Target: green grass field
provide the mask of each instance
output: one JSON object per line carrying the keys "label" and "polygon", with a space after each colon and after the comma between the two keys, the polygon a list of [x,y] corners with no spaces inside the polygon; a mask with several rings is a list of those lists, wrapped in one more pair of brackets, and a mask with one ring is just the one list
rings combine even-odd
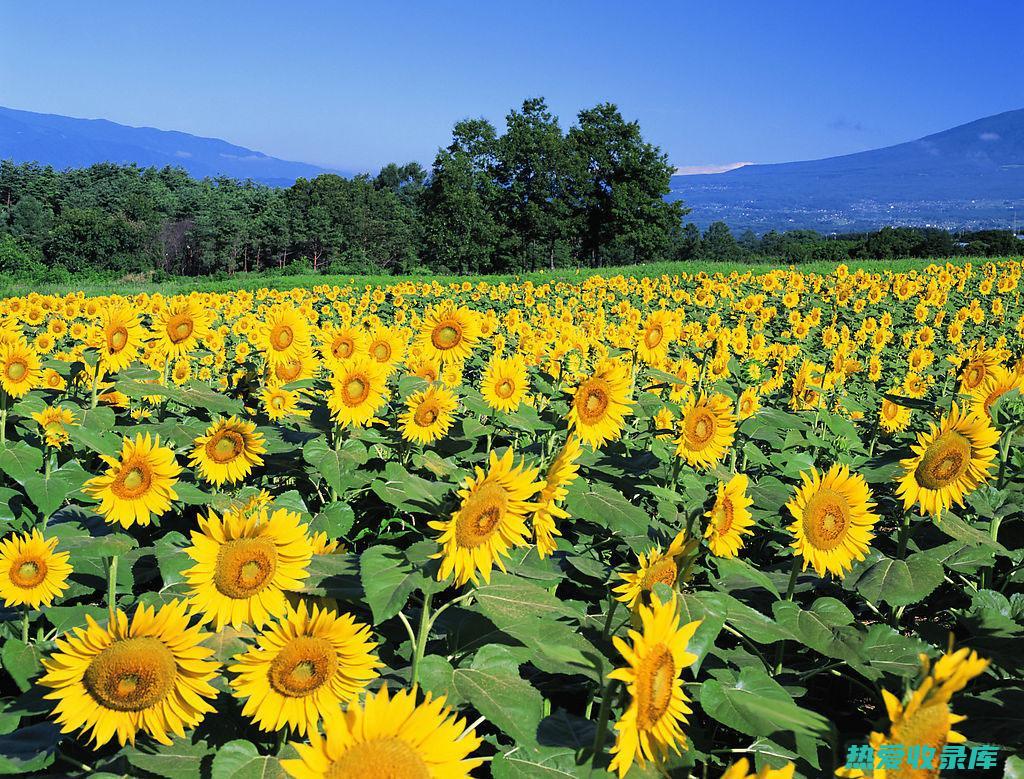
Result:
{"label": "green grass field", "polygon": [[[264,288],[287,289],[320,285],[387,285],[406,280],[421,281],[431,279],[443,284],[466,281],[485,281],[494,283],[530,280],[536,283],[582,279],[594,275],[658,276],[664,274],[726,273],[751,271],[764,272],[781,267],[793,267],[805,272],[829,274],[837,267],[837,263],[817,262],[790,264],[780,260],[776,262],[743,263],[698,261],[690,262],[659,262],[634,265],[576,269],[568,268],[520,274],[457,276],[343,275],[308,274],[275,276],[252,273],[240,273],[225,279],[188,278],[183,277],[161,282],[152,282],[128,279],[103,281],[85,280],[80,285],[54,284],[33,284],[22,281],[0,281],[0,297],[20,296],[33,292],[52,294],[80,291],[90,295],[117,294],[128,295],[142,293],[182,294],[192,291],[211,292]],[[969,261],[978,264],[1005,258],[964,257],[938,260],[909,259],[852,261],[845,264],[852,270],[861,269],[871,272],[923,270],[932,262],[962,264]]]}

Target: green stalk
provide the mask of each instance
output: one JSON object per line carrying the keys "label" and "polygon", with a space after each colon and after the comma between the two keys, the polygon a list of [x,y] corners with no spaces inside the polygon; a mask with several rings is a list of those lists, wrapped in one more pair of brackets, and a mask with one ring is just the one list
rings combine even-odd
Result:
{"label": "green stalk", "polygon": [[607,733],[612,700],[617,682],[615,679],[610,679],[606,686],[599,711],[597,727],[594,737],[591,749],[591,761],[596,760],[597,756],[602,753],[603,748]]}
{"label": "green stalk", "polygon": [[6,424],[8,409],[8,397],[5,391],[0,390],[0,445],[6,445]]}
{"label": "green stalk", "polygon": [[898,541],[898,550],[897,555],[900,560],[905,559],[908,540],[909,540],[911,525],[911,513],[905,512],[903,518],[903,522],[900,531]]}
{"label": "green stalk", "polygon": [[25,645],[29,643],[29,609],[26,604],[23,611],[22,636],[22,641]]}
{"label": "green stalk", "polygon": [[[801,557],[798,555],[793,555],[793,562],[784,601],[792,601],[797,581],[801,567]],[[781,673],[783,663],[786,641],[780,641],[776,653],[775,674]]]}
{"label": "green stalk", "polygon": [[108,577],[108,606],[110,625],[112,628],[116,623],[116,590],[117,576],[118,556],[114,555],[111,559]]}
{"label": "green stalk", "polygon": [[429,593],[425,595],[421,612],[418,632],[414,646],[410,676],[411,688],[416,691],[418,684],[419,667],[424,656],[431,624],[430,611],[433,594]]}

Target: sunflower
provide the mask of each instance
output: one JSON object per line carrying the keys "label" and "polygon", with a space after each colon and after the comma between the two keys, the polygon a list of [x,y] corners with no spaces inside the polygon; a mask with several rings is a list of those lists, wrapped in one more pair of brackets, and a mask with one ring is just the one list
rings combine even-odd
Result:
{"label": "sunflower", "polygon": [[469,779],[471,772],[483,764],[483,760],[468,757],[483,743],[473,728],[466,728],[466,722],[445,706],[445,697],[433,698],[428,691],[422,704],[417,705],[415,692],[402,689],[391,698],[385,686],[376,695],[368,694],[362,704],[354,703],[344,712],[325,720],[325,732],[322,736],[314,727],[309,730],[310,744],[292,743],[299,755],[298,759],[281,760],[281,767],[294,779],[321,779],[328,777],[435,777],[439,779]]}
{"label": "sunflower", "polygon": [[91,731],[91,738],[98,748],[116,735],[120,745],[133,744],[140,730],[166,746],[172,744],[170,733],[183,737],[186,728],[194,727],[215,707],[205,699],[214,699],[218,692],[209,682],[216,677],[218,664],[208,659],[215,651],[201,644],[211,635],[198,626],[190,627],[185,602],[175,600],[156,611],[151,607],[138,605],[131,619],[119,609],[112,624],[101,628],[90,615],[86,615],[87,628],[79,628],[56,642],[56,652],[41,662],[46,672],[38,683],[53,690],[44,697],[57,702],[54,712],[63,732]]}
{"label": "sunflower", "polygon": [[841,579],[852,566],[853,561],[864,559],[873,535],[873,528],[878,519],[870,490],[863,476],[851,473],[846,466],[834,465],[823,476],[815,469],[801,474],[802,485],[797,488],[794,496],[786,505],[796,521],[788,528],[795,537],[792,547],[803,559],[803,571],[811,564],[819,576],[824,576],[827,571]]}
{"label": "sunflower", "polygon": [[310,612],[301,601],[296,610],[288,606],[280,621],[271,624],[261,632],[254,647],[234,658],[235,664],[227,669],[237,675],[230,683],[238,698],[247,699],[242,713],[257,723],[261,730],[274,731],[287,727],[301,735],[316,729],[318,721],[336,713],[339,705],[351,703],[378,674],[376,669],[381,665],[374,651],[376,644],[371,638],[369,626],[355,622],[352,616],[312,606]]}
{"label": "sunflower", "polygon": [[675,327],[671,313],[664,310],[658,310],[651,313],[639,333],[637,344],[637,355],[641,361],[650,365],[656,365],[667,359],[669,347],[676,336]]}
{"label": "sunflower", "polygon": [[486,403],[494,410],[507,413],[513,413],[519,408],[529,389],[526,363],[519,355],[510,358],[494,357],[490,360],[482,378],[480,391]]}
{"label": "sunflower", "polygon": [[962,506],[964,497],[989,479],[996,455],[995,445],[1000,436],[988,419],[964,412],[954,403],[949,414],[943,416],[938,427],[929,422],[930,432],[917,434],[917,443],[912,446],[913,456],[900,462],[905,471],[897,489],[897,495],[903,496],[906,511],[917,502],[921,512],[940,518],[942,513],[954,504]]}
{"label": "sunflower", "polygon": [[754,773],[750,773],[750,765],[747,758],[742,758],[727,768],[721,779],[793,779],[795,768],[795,764],[791,762],[780,768],[774,769],[768,765],[764,765]]}
{"label": "sunflower", "polygon": [[45,406],[42,411],[31,414],[32,419],[35,420],[47,445],[53,448],[59,448],[69,440],[67,427],[77,424],[73,411],[61,406]]}
{"label": "sunflower", "polygon": [[377,412],[388,401],[385,394],[387,377],[383,368],[376,362],[364,356],[359,356],[338,366],[331,380],[332,388],[327,400],[329,409],[333,412],[336,422],[343,426],[363,426],[369,424]]}
{"label": "sunflower", "polygon": [[731,402],[726,396],[718,393],[709,396],[704,394],[692,400],[683,408],[680,423],[680,434],[676,441],[676,454],[693,467],[707,469],[721,461],[732,446],[736,430],[736,424]]}
{"label": "sunflower", "polygon": [[222,417],[217,420],[207,429],[205,435],[195,438],[193,451],[190,457],[190,464],[197,467],[202,477],[207,481],[219,486],[227,482],[235,483],[247,477],[253,468],[263,464],[262,454],[266,452],[264,435],[256,431],[255,423],[232,416],[226,419]]}
{"label": "sunflower", "polygon": [[447,387],[435,385],[423,390],[411,393],[406,400],[406,410],[398,419],[404,440],[425,444],[438,440],[447,433],[454,419],[454,412],[458,405],[457,397]]}
{"label": "sunflower", "polygon": [[613,589],[617,600],[628,605],[635,615],[644,603],[646,595],[652,592],[655,584],[661,583],[673,588],[677,586],[685,558],[697,546],[695,541],[687,542],[685,530],[679,532],[671,542],[666,550],[662,550],[661,546],[655,546],[647,553],[639,552],[637,568],[634,572],[617,574],[624,582]]}
{"label": "sunflower", "polygon": [[259,629],[271,619],[285,614],[285,591],[301,590],[312,555],[310,539],[298,513],[280,509],[271,514],[265,507],[258,507],[247,513],[229,511],[219,518],[212,510],[208,517],[199,519],[199,530],[191,533],[192,545],[185,551],[197,564],[183,572],[191,590],[190,603],[192,611],[200,615],[201,622],[213,621],[217,631],[229,624],[236,628],[248,623]]}
{"label": "sunflower", "polygon": [[386,375],[390,375],[404,356],[406,342],[398,328],[388,327],[377,327],[369,334],[365,352],[370,358],[381,365]]}
{"label": "sunflower", "polygon": [[207,338],[209,331],[208,312],[194,299],[183,299],[162,308],[154,314],[152,319],[153,335],[158,349],[170,358],[177,358],[186,356],[201,342]]}
{"label": "sunflower", "polygon": [[[952,728],[967,718],[952,712],[950,704],[953,695],[961,690],[988,667],[990,661],[980,658],[973,650],[963,649],[945,654],[932,664],[926,654],[919,655],[924,677],[920,685],[910,693],[909,699],[904,703],[885,688],[881,691],[891,725],[888,733],[872,732],[868,743],[877,757],[871,779],[932,779],[940,774],[940,756],[946,744],[963,744],[967,739]],[[896,769],[886,768],[878,757],[879,750],[887,745],[919,745],[933,749],[931,765],[921,768],[905,763]],[[866,777],[864,770],[843,768],[836,772],[840,777]]]}
{"label": "sunflower", "polygon": [[695,621],[680,626],[675,595],[665,604],[656,594],[652,594],[650,607],[640,605],[639,620],[642,631],[629,630],[631,646],[615,635],[612,640],[628,665],[614,670],[607,677],[626,683],[631,703],[616,724],[617,737],[609,770],[623,777],[635,762],[642,768],[649,762],[662,764],[671,750],[679,753],[681,747],[686,748],[686,738],[681,729],[690,711],[680,672],[698,659],[686,649],[701,621]]}
{"label": "sunflower", "polygon": [[68,588],[66,581],[72,570],[68,562],[70,552],[55,552],[57,539],[45,539],[37,529],[19,536],[13,536],[0,542],[0,596],[7,607],[25,606],[33,609],[41,606],[48,606]]}
{"label": "sunflower", "polygon": [[292,355],[268,364],[268,383],[273,386],[282,386],[312,378],[315,374],[319,365],[315,356],[311,351],[297,351]]}
{"label": "sunflower", "polygon": [[319,334],[321,343],[320,351],[325,362],[333,369],[345,361],[358,355],[366,353],[367,335],[365,331],[357,327],[346,325],[338,326],[331,324],[326,324],[321,329]]}
{"label": "sunflower", "polygon": [[261,394],[262,404],[269,418],[275,422],[289,415],[302,413],[298,405],[300,397],[299,392],[292,390],[286,390],[279,387],[266,387]]}
{"label": "sunflower", "polygon": [[545,485],[537,481],[538,469],[515,464],[513,452],[510,447],[500,459],[492,450],[487,473],[477,465],[475,476],[467,477],[458,493],[461,499],[460,505],[449,520],[430,522],[429,527],[442,532],[437,542],[443,547],[434,557],[442,559],[438,577],[440,581],[446,579],[454,573],[457,586],[470,581],[476,583],[479,572],[488,583],[493,565],[505,571],[501,557],[512,547],[526,546],[528,533],[524,520],[526,515],[538,507],[529,500]]}
{"label": "sunflower", "polygon": [[6,394],[14,398],[19,398],[23,396],[40,383],[40,362],[35,350],[22,339],[18,338],[0,344],[0,385]]}
{"label": "sunflower", "polygon": [[[49,390],[62,391],[67,388],[67,383],[62,375],[52,368],[48,368],[43,371],[41,380],[40,382],[41,386]],[[1,347],[0,349],[0,354],[4,353]],[[0,357],[0,365],[4,364]]]}
{"label": "sunflower", "polygon": [[760,409],[760,404],[757,390],[752,387],[746,387],[740,395],[737,401],[737,419],[742,420],[750,418]]}
{"label": "sunflower", "polygon": [[446,301],[439,306],[428,310],[423,317],[420,331],[416,343],[422,356],[442,363],[461,362],[468,358],[480,336],[479,314],[466,307],[457,307],[450,301]]}
{"label": "sunflower", "polygon": [[137,357],[146,338],[146,334],[135,311],[127,305],[108,304],[100,311],[98,341],[100,365],[106,373],[115,373],[129,366]]}
{"label": "sunflower", "polygon": [[599,364],[592,375],[583,380],[576,388],[567,416],[570,425],[580,439],[596,449],[601,447],[608,441],[617,439],[621,436],[625,417],[631,414],[630,401],[631,384],[629,368],[618,359],[608,359]]}
{"label": "sunflower", "polygon": [[578,439],[570,433],[548,468],[532,521],[538,554],[541,559],[554,552],[556,547],[554,537],[561,535],[556,526],[555,520],[569,517],[569,513],[558,505],[568,494],[567,488],[578,476],[579,466],[575,463],[582,451]]}
{"label": "sunflower", "polygon": [[261,350],[270,366],[291,360],[298,354],[306,353],[311,349],[308,321],[306,317],[293,307],[286,304],[280,304],[267,310],[265,321],[257,328],[255,345]]}
{"label": "sunflower", "polygon": [[982,418],[991,418],[991,407],[1004,395],[1013,390],[1024,391],[1024,376],[1001,365],[992,366],[982,383],[970,392],[970,408],[972,413]]}
{"label": "sunflower", "polygon": [[711,552],[716,556],[728,558],[735,557],[744,545],[742,536],[752,534],[751,528],[754,522],[748,508],[753,502],[746,494],[749,480],[745,474],[736,474],[726,483],[718,483],[716,502],[705,515],[709,520],[704,536],[708,541]]}
{"label": "sunflower", "polygon": [[177,463],[173,449],[160,446],[160,435],[152,437],[147,433],[137,435],[134,440],[124,438],[119,458],[103,455],[99,456],[108,466],[105,474],[89,479],[81,490],[100,501],[99,511],[108,523],[119,523],[126,529],[134,524],[149,525],[153,517],[162,515],[170,509],[172,501],[178,498],[174,488],[181,470]]}
{"label": "sunflower", "polygon": [[890,433],[901,432],[907,429],[910,423],[912,412],[910,408],[901,405],[887,398],[883,397],[879,412],[879,424],[882,429]]}

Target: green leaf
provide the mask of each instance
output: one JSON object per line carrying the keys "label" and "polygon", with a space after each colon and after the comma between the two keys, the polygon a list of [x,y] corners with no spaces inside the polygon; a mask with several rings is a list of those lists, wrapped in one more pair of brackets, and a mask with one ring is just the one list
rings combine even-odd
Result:
{"label": "green leaf", "polygon": [[330,539],[337,539],[346,536],[352,528],[355,522],[354,512],[350,505],[342,501],[335,501],[325,505],[323,509],[310,523],[310,532],[325,532]]}
{"label": "green leaf", "polygon": [[368,549],[360,556],[360,575],[366,599],[373,614],[375,626],[397,615],[405,606],[411,593],[416,589],[433,592],[448,585],[431,580],[424,571],[414,568],[403,552],[389,545],[378,545]]}
{"label": "green leaf", "polygon": [[454,669],[449,661],[442,656],[431,654],[425,656],[422,660],[419,667],[419,681],[423,688],[437,697],[442,695],[446,696],[448,706],[457,707],[465,703],[454,686]]}
{"label": "green leaf", "polygon": [[0,653],[0,661],[3,665],[4,670],[8,673],[22,692],[28,691],[32,686],[32,680],[43,670],[40,661],[41,653],[37,645],[27,645],[18,639],[10,637],[4,641],[3,649]]}
{"label": "green leaf", "polygon": [[718,571],[719,583],[725,591],[731,591],[743,588],[735,584],[736,580],[750,582],[765,589],[779,599],[780,594],[774,582],[765,573],[739,558],[729,558],[715,557],[714,561]]}
{"label": "green leaf", "polygon": [[368,455],[365,445],[358,441],[351,439],[344,441],[339,451],[329,447],[324,438],[318,437],[309,441],[303,448],[303,458],[321,474],[327,483],[336,493],[341,494],[348,489],[361,483],[362,476],[359,467],[367,461]]}
{"label": "green leaf", "polygon": [[254,745],[248,741],[235,740],[218,747],[212,762],[210,777],[214,779],[277,779],[287,776],[276,757],[260,755]]}
{"label": "green leaf", "polygon": [[358,570],[357,559],[354,555],[345,553],[344,554],[314,555],[307,569],[309,575],[303,582],[302,593],[325,597],[337,598],[348,602],[359,603],[365,600]]}
{"label": "green leaf", "polygon": [[904,606],[918,602],[931,593],[945,579],[942,565],[924,553],[917,553],[904,560],[883,558],[876,563],[857,580],[856,588],[863,596],[873,603],[885,602],[893,606]]}
{"label": "green leaf", "polygon": [[477,654],[470,668],[459,668],[454,671],[454,683],[459,694],[468,701],[492,724],[500,729],[519,745],[535,745],[537,741],[537,729],[543,715],[543,700],[541,694],[519,675],[519,661],[508,647],[497,645],[490,645],[482,648]]}
{"label": "green leaf", "polygon": [[13,443],[9,442],[0,450],[0,469],[19,484],[24,484],[28,477],[37,473],[43,464],[43,455],[41,451],[23,441]]}
{"label": "green leaf", "polygon": [[26,774],[38,772],[53,764],[58,745],[62,737],[58,726],[51,722],[41,722],[0,737],[0,774],[5,775]]}
{"label": "green leaf", "polygon": [[797,705],[787,691],[762,670],[754,667],[747,667],[742,669],[735,683],[727,683],[714,679],[707,680],[700,686],[700,702],[705,713],[728,727],[751,736],[768,736],[776,732],[785,731],[814,736],[820,736],[829,731],[828,721],[820,715]]}
{"label": "green leaf", "polygon": [[649,544],[647,532],[650,522],[648,515],[642,508],[631,503],[620,493],[613,488],[602,482],[585,483],[583,479],[579,479],[571,486],[566,502],[566,508],[573,517],[592,522],[607,528],[616,534],[622,536],[628,545],[635,550],[644,550]]}
{"label": "green leaf", "polygon": [[128,763],[165,779],[193,779],[204,774],[203,768],[204,758],[213,751],[205,742],[194,744],[185,739],[176,739],[173,744],[167,746],[159,745],[151,752],[144,752],[139,749],[131,749],[126,752]]}
{"label": "green leaf", "polygon": [[882,673],[888,673],[902,677],[910,677],[920,670],[919,654],[928,651],[929,646],[919,639],[902,635],[886,624],[875,624],[870,627],[860,649],[870,667]]}
{"label": "green leaf", "polygon": [[384,502],[397,508],[409,511],[431,511],[440,505],[453,487],[443,482],[430,481],[410,473],[398,462],[390,461],[385,466],[384,479],[377,479],[372,482],[371,489]]}
{"label": "green leaf", "polygon": [[543,588],[507,574],[493,574],[490,583],[480,586],[475,590],[476,605],[480,612],[492,620],[499,627],[522,619],[526,616],[542,617],[554,619],[561,617],[577,617],[578,613],[568,606],[561,600]]}

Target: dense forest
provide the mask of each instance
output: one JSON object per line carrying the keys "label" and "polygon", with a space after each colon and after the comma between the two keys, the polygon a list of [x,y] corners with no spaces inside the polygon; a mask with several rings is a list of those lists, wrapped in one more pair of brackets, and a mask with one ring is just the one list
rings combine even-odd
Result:
{"label": "dense forest", "polygon": [[580,112],[574,125],[565,131],[542,99],[532,99],[507,114],[503,133],[483,118],[457,122],[449,145],[439,150],[429,172],[417,163],[387,165],[375,176],[322,175],[281,189],[225,178],[195,180],[176,167],[159,169],[107,164],[63,171],[32,164],[0,163],[0,272],[9,276],[55,280],[84,275],[222,275],[245,271],[356,273],[514,273],[549,268],[627,264],[670,259],[738,260],[765,257],[792,261],[1020,254],[1022,242],[1006,230],[957,236],[935,229],[887,228],[872,234],[822,236],[812,231],[733,235],[725,223],[715,223],[703,232],[683,220],[687,212],[681,203],[665,201],[673,169],[663,151],[645,140],[637,123],[626,121],[614,104],[603,104]]}

